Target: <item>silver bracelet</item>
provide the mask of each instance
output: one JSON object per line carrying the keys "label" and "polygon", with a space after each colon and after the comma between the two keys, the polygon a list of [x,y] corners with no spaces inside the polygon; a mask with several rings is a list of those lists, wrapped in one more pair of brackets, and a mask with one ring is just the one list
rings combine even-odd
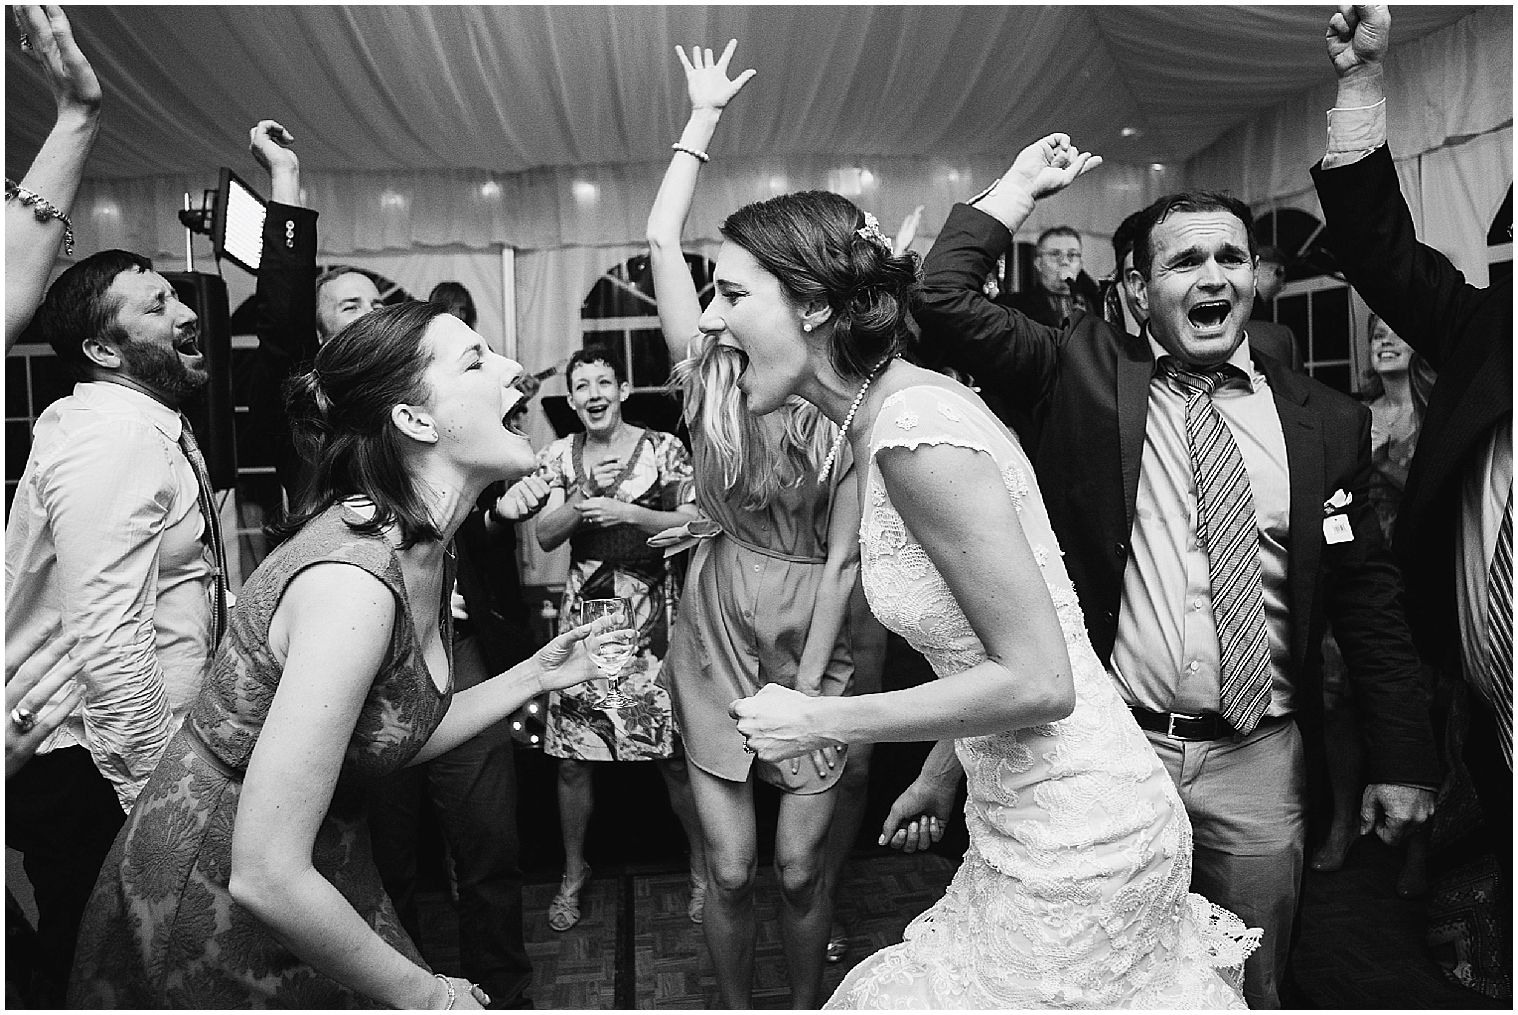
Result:
{"label": "silver bracelet", "polygon": [[17,199],[25,206],[32,207],[36,218],[40,223],[52,218],[58,219],[64,225],[64,240],[65,254],[72,257],[75,237],[70,219],[64,212],[41,195],[22,187],[8,177],[5,181],[5,190],[6,200]]}
{"label": "silver bracelet", "polygon": [[710,161],[710,157],[706,152],[694,149],[679,142],[670,145],[673,151],[684,153],[696,158],[703,164]]}
{"label": "silver bracelet", "polygon": [[447,998],[446,1003],[442,1010],[453,1010],[455,1006],[457,998],[457,994],[456,989],[449,979],[443,974],[439,973],[434,973],[435,978],[443,983],[447,992]]}

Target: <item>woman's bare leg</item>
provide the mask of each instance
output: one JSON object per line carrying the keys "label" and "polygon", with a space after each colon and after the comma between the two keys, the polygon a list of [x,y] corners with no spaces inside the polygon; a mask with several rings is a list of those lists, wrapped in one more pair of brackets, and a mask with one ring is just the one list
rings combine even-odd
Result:
{"label": "woman's bare leg", "polygon": [[752,983],[757,925],[753,895],[757,862],[752,780],[739,783],[717,778],[692,765],[686,767],[705,845],[708,890],[703,927],[715,974],[720,1005],[730,1009],[752,1009]]}

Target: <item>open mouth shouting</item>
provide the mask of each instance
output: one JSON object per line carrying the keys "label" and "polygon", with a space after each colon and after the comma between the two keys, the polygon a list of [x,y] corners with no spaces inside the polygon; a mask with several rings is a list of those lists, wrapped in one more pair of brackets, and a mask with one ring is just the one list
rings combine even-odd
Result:
{"label": "open mouth shouting", "polygon": [[519,388],[512,386],[507,388],[504,401],[504,409],[501,419],[502,426],[509,432],[520,437],[528,437],[521,425],[526,418],[525,405],[527,397]]}
{"label": "open mouth shouting", "polygon": [[189,357],[201,357],[201,351],[198,345],[198,339],[199,335],[198,328],[192,327],[183,330],[176,338],[173,345],[174,350],[182,356]]}
{"label": "open mouth shouting", "polygon": [[1195,304],[1188,312],[1187,317],[1195,332],[1200,336],[1213,336],[1222,334],[1232,310],[1232,304],[1225,300],[1211,300]]}

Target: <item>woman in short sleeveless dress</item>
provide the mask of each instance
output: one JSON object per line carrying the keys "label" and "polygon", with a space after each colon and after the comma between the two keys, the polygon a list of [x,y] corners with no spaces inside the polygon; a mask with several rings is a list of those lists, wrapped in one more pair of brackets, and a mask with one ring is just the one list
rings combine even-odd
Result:
{"label": "woman in short sleeveless dress", "polygon": [[104,865],[82,927],[70,995],[70,1006],[92,1008],[376,1007],[482,1007],[489,999],[468,981],[432,973],[398,923],[372,860],[362,802],[366,783],[397,768],[444,752],[505,717],[538,692],[583,681],[595,672],[580,642],[587,629],[569,632],[505,674],[454,694],[451,679],[448,540],[489,480],[523,475],[534,463],[525,437],[504,427],[520,366],[492,353],[464,323],[427,304],[410,303],[374,312],[352,324],[323,347],[312,371],[298,378],[289,403],[313,473],[287,538],[247,580],[203,691],[139,799]]}
{"label": "woman in short sleeveless dress", "polygon": [[[751,1009],[757,920],[754,887],[757,853],[753,790],[755,777],[783,790],[776,826],[774,858],[780,887],[779,923],[795,1009],[814,1007],[820,1002],[831,910],[826,844],[845,756],[830,749],[805,759],[770,765],[746,753],[727,712],[731,702],[770,683],[824,696],[847,693],[853,670],[845,619],[858,568],[851,531],[858,525],[858,502],[847,457],[823,480],[820,465],[835,428],[800,400],[761,420],[748,416],[735,383],[742,364],[733,352],[699,341],[676,368],[694,453],[697,495],[709,535],[695,547],[666,668],[682,730],[712,879],[704,929],[722,1006]],[[726,76],[732,43],[717,60],[709,50],[682,56],[693,110],[649,217],[648,231],[661,326],[671,349],[688,345],[700,314],[697,290],[680,248],[680,236],[694,191],[699,152],[708,144],[719,111],[751,75]]]}

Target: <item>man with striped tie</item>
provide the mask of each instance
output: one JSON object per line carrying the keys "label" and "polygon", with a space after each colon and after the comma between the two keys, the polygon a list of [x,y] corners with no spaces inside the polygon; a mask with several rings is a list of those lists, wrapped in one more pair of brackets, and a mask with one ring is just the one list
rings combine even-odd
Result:
{"label": "man with striped tie", "polygon": [[[114,249],[95,254],[64,271],[46,294],[35,321],[79,383],[40,415],[7,526],[5,550],[7,661],[19,647],[71,636],[85,689],[84,702],[7,784],[6,844],[21,851],[39,910],[41,1006],[61,1005],[82,909],[116,833],[197,694],[226,621],[225,562],[203,460],[178,406],[207,382],[196,316],[145,257]],[[7,717],[14,731],[25,732],[36,717],[18,708]]]}
{"label": "man with striped tie", "polygon": [[1409,612],[1419,650],[1431,665],[1461,674],[1465,690],[1454,709],[1463,745],[1461,763],[1476,791],[1502,876],[1494,911],[1509,933],[1499,948],[1510,982],[1512,910],[1513,536],[1513,369],[1512,282],[1510,274],[1485,288],[1472,285],[1444,254],[1419,242],[1388,147],[1383,61],[1390,44],[1391,15],[1385,5],[1342,7],[1329,24],[1326,48],[1340,80],[1335,107],[1330,111],[1327,154],[1312,172],[1325,217],[1326,241],[1363,300],[1438,371],[1400,508],[1392,545],[1407,576]]}
{"label": "man with striped tie", "polygon": [[1209,193],[1171,194],[1142,211],[1136,223],[1129,286],[1147,322],[1141,335],[1125,334],[1095,315],[1078,315],[1062,329],[1046,327],[984,298],[978,283],[1040,198],[1057,192],[1093,161],[1055,134],[1026,150],[989,192],[952,210],[926,263],[921,324],[924,342],[1042,421],[1031,455],[1094,646],[1175,783],[1195,831],[1192,887],[1266,933],[1245,966],[1245,996],[1251,1007],[1279,1007],[1299,894],[1309,802],[1326,798],[1320,644],[1331,619],[1368,718],[1367,787],[1361,827],[1393,842],[1430,815],[1438,773],[1425,689],[1402,610],[1400,578],[1387,555],[1367,493],[1370,470],[1369,412],[1361,405],[1250,347],[1246,332],[1255,291],[1255,253],[1249,209],[1229,196]]}

